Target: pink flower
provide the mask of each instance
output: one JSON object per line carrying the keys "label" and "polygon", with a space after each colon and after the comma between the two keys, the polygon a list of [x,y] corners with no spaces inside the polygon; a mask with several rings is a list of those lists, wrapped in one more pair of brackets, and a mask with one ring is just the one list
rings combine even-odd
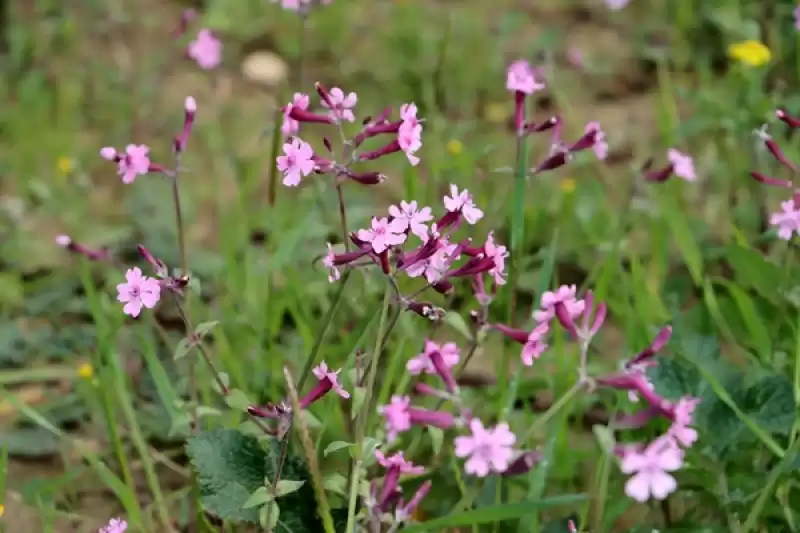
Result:
{"label": "pink flower", "polygon": [[407,369],[411,375],[417,375],[421,373],[436,374],[436,369],[431,359],[432,355],[437,354],[441,357],[441,361],[447,368],[451,368],[459,362],[460,356],[460,351],[458,347],[455,343],[447,343],[441,346],[433,341],[425,340],[424,351],[407,362]]}
{"label": "pink flower", "polygon": [[330,382],[332,390],[333,390],[341,397],[346,399],[350,397],[350,394],[342,388],[338,381],[338,375],[341,371],[341,369],[334,372],[330,371],[329,370],[325,362],[322,362],[311,371],[319,381],[326,381]]}
{"label": "pink flower", "polygon": [[451,196],[444,196],[444,205],[448,212],[460,212],[469,224],[474,224],[482,218],[484,213],[474,205],[472,196],[466,188],[460,192],[455,184],[450,184],[450,192]]}
{"label": "pink flower", "polygon": [[538,322],[544,322],[552,320],[555,316],[555,311],[556,305],[560,304],[564,305],[569,316],[574,319],[581,315],[585,309],[585,301],[576,298],[576,285],[569,286],[563,285],[555,291],[547,291],[541,295],[540,310],[534,311],[533,318]]}
{"label": "pink flower", "polygon": [[62,247],[66,247],[70,246],[71,243],[72,245],[72,240],[69,236],[65,235],[58,235],[55,240],[57,245]]}
{"label": "pink flower", "polygon": [[287,136],[295,134],[299,132],[299,122],[289,117],[289,115],[294,107],[301,110],[307,110],[310,103],[310,99],[308,95],[301,93],[295,93],[292,102],[283,108],[283,122],[281,128],[282,133]]}
{"label": "pink flower", "polygon": [[98,530],[98,533],[125,533],[127,529],[128,525],[126,521],[118,518],[112,518],[106,526],[102,527]]}
{"label": "pink flower", "polygon": [[604,0],[607,7],[612,10],[616,11],[626,7],[630,0]]}
{"label": "pink flower", "polygon": [[673,166],[673,170],[675,175],[687,181],[692,182],[696,181],[696,177],[694,165],[692,157],[672,148],[668,150],[668,159]]}
{"label": "pink flower", "polygon": [[677,402],[672,410],[673,414],[673,423],[668,431],[667,436],[673,439],[677,443],[685,447],[691,446],[698,438],[698,434],[696,430],[690,427],[693,420],[693,413],[696,407],[700,403],[700,399],[692,397],[683,397]]}
{"label": "pink flower", "polygon": [[283,151],[285,155],[277,157],[277,163],[278,169],[284,174],[283,185],[291,187],[297,186],[301,183],[301,178],[307,176],[313,172],[316,166],[312,158],[314,154],[311,146],[297,137],[283,145]]}
{"label": "pink flower", "polygon": [[128,315],[136,318],[140,313],[143,306],[150,309],[155,307],[160,297],[161,286],[157,279],[143,276],[141,271],[137,266],[126,271],[126,283],[117,284],[118,297],[117,298],[119,302],[124,303],[123,312]]}
{"label": "pink flower", "polygon": [[336,392],[341,397],[346,399],[350,397],[350,395],[347,391],[343,389],[338,381],[338,376],[341,371],[341,369],[334,372],[329,370],[325,362],[322,362],[312,370],[315,377],[321,382],[326,382],[330,383],[330,388]]}
{"label": "pink flower", "polygon": [[423,241],[426,241],[428,237],[428,228],[426,223],[433,220],[430,207],[422,207],[420,210],[416,201],[409,202],[401,201],[399,209],[396,205],[389,206],[389,213],[393,218],[393,223],[397,221],[397,228],[404,224],[403,231],[409,230]]}
{"label": "pink flower", "polygon": [[530,64],[524,60],[517,60],[510,65],[507,71],[506,89],[512,92],[520,92],[526,94],[531,94],[545,88],[545,85],[536,81],[534,72]]}
{"label": "pink flower", "polygon": [[781,202],[781,211],[774,213],[770,216],[770,225],[778,227],[778,236],[784,240],[788,240],[792,237],[793,233],[800,233],[800,209],[798,209],[793,199]]}
{"label": "pink flower", "polygon": [[651,497],[660,500],[664,499],[678,487],[675,478],[666,472],[676,471],[681,468],[683,461],[683,453],[671,440],[660,437],[654,441],[642,451],[631,449],[626,450],[621,462],[621,471],[626,474],[634,474],[627,482],[625,486],[625,493],[630,497],[640,502],[645,502]]}
{"label": "pink flower", "polygon": [[333,87],[329,93],[330,104],[323,100],[322,106],[331,110],[329,115],[334,122],[338,123],[342,121],[355,122],[355,117],[351,109],[357,104],[357,97],[356,93],[352,92],[346,95],[339,87]]}
{"label": "pink flower", "polygon": [[484,251],[487,257],[492,259],[494,261],[494,265],[488,273],[494,278],[496,285],[503,285],[507,282],[504,277],[505,267],[505,260],[509,255],[506,247],[501,245],[495,245],[493,238],[493,233],[490,232],[484,245]]}
{"label": "pink flower", "polygon": [[385,425],[387,432],[387,438],[390,442],[395,440],[399,433],[407,431],[411,428],[411,419],[408,412],[410,401],[409,396],[400,396],[394,395],[389,404],[378,407],[378,413],[382,415],[386,420]]}
{"label": "pink flower", "polygon": [[455,438],[455,455],[462,458],[468,457],[465,467],[465,472],[481,477],[487,476],[489,472],[502,473],[507,469],[513,456],[513,446],[516,440],[515,436],[509,429],[508,424],[500,423],[493,429],[486,429],[478,418],[473,418],[469,423],[472,436],[460,436]]}
{"label": "pink flower", "polygon": [[458,258],[453,255],[458,247],[456,244],[442,243],[437,250],[427,261],[425,265],[425,277],[429,284],[433,284],[445,278],[453,262]]}
{"label": "pink flower", "polygon": [[382,487],[378,499],[378,503],[381,508],[388,506],[396,495],[400,492],[398,488],[399,479],[401,474],[410,474],[414,475],[424,473],[424,468],[413,465],[410,461],[405,460],[403,452],[399,452],[387,457],[379,450],[375,450],[374,454],[379,464],[387,469]]}
{"label": "pink flower", "polygon": [[343,389],[338,381],[338,375],[341,371],[341,369],[334,372],[330,371],[325,362],[321,362],[318,366],[313,369],[313,373],[318,380],[316,384],[309,393],[299,400],[299,404],[301,408],[306,408],[324,396],[333,389],[340,397],[347,399],[351,396],[347,391]]}
{"label": "pink flower", "polygon": [[606,135],[600,127],[599,122],[593,121],[587,124],[585,128],[585,133],[588,133],[593,130],[596,130],[595,142],[592,147],[592,148],[599,160],[605,160],[608,153],[608,144],[606,141]]}
{"label": "pink flower", "polygon": [[387,218],[381,218],[373,217],[371,224],[371,229],[362,229],[357,232],[357,238],[370,244],[373,250],[376,254],[380,254],[392,246],[399,245],[405,242],[407,238],[404,232],[403,221],[393,221],[390,223]]}
{"label": "pink flower", "polygon": [[793,12],[794,16],[794,22],[796,30],[800,31],[800,6],[797,6]]}
{"label": "pink flower", "polygon": [[[432,284],[444,278],[451,265],[458,257],[453,257],[453,253],[459,246],[449,243],[446,238],[441,238],[437,243],[437,249],[431,257],[417,261],[407,267],[406,272],[409,277],[417,277],[425,275],[427,282]],[[433,224],[431,229],[434,236],[438,235]]]}
{"label": "pink flower", "polygon": [[421,160],[413,154],[420,149],[422,144],[421,140],[422,126],[416,115],[418,109],[414,103],[410,103],[401,105],[400,113],[402,122],[398,131],[398,143],[401,149],[406,155],[411,165],[416,166]]}
{"label": "pink flower", "polygon": [[397,469],[399,473],[416,475],[424,472],[424,468],[420,466],[416,466],[412,463],[404,458],[403,452],[398,452],[387,457],[382,451],[376,449],[374,454],[379,464],[385,468],[390,469]]}
{"label": "pink flower", "polygon": [[217,67],[221,61],[221,43],[213,34],[209,29],[203,29],[199,31],[196,39],[188,44],[188,55],[191,59],[195,60],[202,69],[208,70]]}
{"label": "pink flower", "polygon": [[531,366],[535,360],[539,358],[546,351],[549,346],[545,341],[546,336],[549,331],[550,327],[548,322],[544,322],[537,325],[529,334],[527,340],[524,344],[521,356],[522,361],[525,366]]}
{"label": "pink flower", "polygon": [[116,162],[118,166],[118,175],[121,177],[124,184],[131,184],[140,175],[146,175],[149,171],[151,162],[148,156],[149,148],[145,145],[139,145],[129,144],[126,148],[125,153],[121,154],[112,147],[104,147],[100,152],[102,157],[107,160]]}
{"label": "pink flower", "polygon": [[323,264],[328,270],[328,279],[330,283],[340,280],[341,274],[334,262],[335,254],[332,245],[329,243],[327,243],[328,252],[322,259]]}

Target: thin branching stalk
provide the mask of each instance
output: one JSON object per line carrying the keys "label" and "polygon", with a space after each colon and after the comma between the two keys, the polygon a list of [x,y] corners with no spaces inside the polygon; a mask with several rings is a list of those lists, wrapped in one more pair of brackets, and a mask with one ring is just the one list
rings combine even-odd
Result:
{"label": "thin branching stalk", "polygon": [[[293,420],[296,424],[300,438],[303,447],[307,458],[309,470],[318,506],[318,513],[323,523],[325,533],[336,533],[334,526],[329,504],[325,493],[323,477],[317,459],[316,452],[307,427],[300,416],[296,416]],[[292,413],[300,413],[301,409],[297,392],[294,381],[288,368],[284,368],[284,373],[287,391],[292,405]]]}

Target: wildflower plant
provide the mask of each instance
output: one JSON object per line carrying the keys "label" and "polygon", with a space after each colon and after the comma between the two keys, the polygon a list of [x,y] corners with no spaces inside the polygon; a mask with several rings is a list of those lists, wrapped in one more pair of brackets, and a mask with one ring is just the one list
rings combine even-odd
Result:
{"label": "wildflower plant", "polygon": [[[427,137],[433,129],[419,101],[382,102],[384,108],[370,109],[354,86],[297,85],[276,110],[270,169],[283,186],[269,201],[288,202],[307,191],[336,202],[336,228],[294,244],[314,256],[315,279],[302,279],[302,285],[324,284],[326,303],[300,357],[275,353],[288,347],[259,336],[257,344],[237,343],[227,328],[250,318],[218,313],[203,297],[201,277],[189,251],[182,185],[184,179],[206,179],[184,160],[197,145],[196,118],[204,112],[204,102],[186,95],[173,138],[130,139],[115,147],[98,147],[99,158],[128,190],[160,180],[169,185],[177,237],[175,259],[165,260],[148,241],[135,246],[138,263],[107,248],[94,248],[63,234],[55,244],[79,258],[108,266],[114,273],[113,317],[128,328],[151,323],[160,330],[158,312],[173,311],[184,335],[172,348],[174,363],[187,365],[187,394],[171,394],[163,372],[155,387],[166,398],[171,437],[186,439],[196,520],[221,529],[243,521],[271,532],[385,533],[479,526],[517,519],[522,530],[538,528],[542,509],[568,507],[567,531],[603,531],[615,517],[605,511],[610,497],[657,506],[671,524],[670,501],[683,494],[702,502],[722,500],[735,511],[709,512],[708,521],[733,520],[746,497],[727,492],[726,461],[755,442],[760,463],[772,468],[777,480],[796,463],[799,430],[795,419],[797,386],[771,370],[751,379],[722,360],[717,340],[694,333],[687,324],[695,317],[656,297],[642,304],[614,294],[613,281],[599,279],[602,289],[560,282],[549,257],[536,272],[539,287],[530,302],[521,298],[528,254],[524,215],[528,182],[547,179],[585,159],[600,166],[612,156],[616,132],[596,120],[575,125],[559,114],[532,117],[532,100],[550,89],[551,77],[525,59],[513,61],[495,85],[506,92],[513,123],[514,178],[497,174],[510,191],[508,223],[498,225],[490,204],[454,176],[431,198],[411,194],[382,204],[374,192],[400,176],[393,168],[423,169],[431,150]],[[692,157],[696,147],[671,138],[667,148],[635,171],[637,192],[647,189],[665,215],[656,221],[659,239],[674,233],[692,282],[703,290],[701,297],[714,304],[714,284],[729,285],[708,275],[704,256],[692,246],[672,192],[704,184],[704,167]],[[605,415],[591,424],[593,452],[603,465],[588,493],[545,494],[546,479],[559,456],[560,435],[576,404],[602,404]],[[768,222],[781,240],[790,241],[800,230],[800,199],[792,180],[755,170],[750,174],[758,183],[790,190]],[[223,42],[213,30],[191,27],[192,16],[184,13],[178,32],[189,39],[184,55],[205,71],[218,68],[223,60]],[[474,387],[468,381],[469,365],[496,348],[500,352],[496,382]],[[769,262],[741,245],[754,291],[782,276]],[[756,145],[790,177],[797,171],[793,160],[763,128],[756,132]],[[99,533],[147,530],[148,523],[123,489],[129,516],[111,519]],[[524,388],[540,379],[559,393],[533,416]],[[217,353],[226,344],[237,359],[268,359],[270,375],[256,376]],[[638,345],[609,348],[603,340],[619,324],[637,331]],[[330,2],[280,1],[281,8],[297,13],[304,24],[312,9]],[[362,325],[339,317],[347,297],[360,303]],[[628,266],[645,294],[655,292],[635,255]],[[172,528],[162,497],[154,489],[157,528]],[[331,343],[333,327],[359,332],[350,347]],[[746,293],[730,292],[748,318],[756,313]],[[90,386],[102,381],[102,367],[79,370]],[[764,504],[748,512],[742,531],[753,531]],[[780,108],[774,117],[794,130],[800,119]],[[764,354],[772,348],[762,331],[747,322]],[[600,361],[608,350],[622,363],[612,371]],[[441,494],[460,494],[454,506],[442,512]],[[446,143],[453,157],[468,150],[458,140]],[[582,186],[578,178],[562,182],[565,195]],[[234,302],[229,309],[255,309],[260,303]],[[621,12],[629,2],[606,1],[608,9]],[[370,200],[365,207],[347,201],[359,194]],[[743,63],[765,62],[763,50]],[[703,470],[719,469],[714,478],[697,474]],[[123,486],[134,481],[122,466]],[[617,248],[602,261],[618,261]],[[772,299],[787,298],[772,286]],[[125,455],[118,436],[114,453]],[[564,371],[551,376],[555,360]],[[268,383],[257,392],[252,382]],[[380,301],[371,304],[377,286]]]}

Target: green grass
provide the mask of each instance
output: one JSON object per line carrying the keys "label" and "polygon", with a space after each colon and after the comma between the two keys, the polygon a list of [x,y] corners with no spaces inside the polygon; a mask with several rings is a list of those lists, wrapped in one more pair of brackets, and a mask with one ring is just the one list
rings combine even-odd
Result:
{"label": "green grass", "polygon": [[[287,496],[310,514],[329,507],[325,530],[339,530],[337,510],[355,517],[362,484],[375,477],[374,440],[384,438],[376,409],[394,394],[409,393],[414,381],[404,372],[425,338],[458,342],[463,354],[474,352],[465,372],[489,379],[487,388],[465,388],[464,399],[486,421],[506,420],[526,448],[539,447],[545,460],[524,476],[483,480],[463,474],[463,462],[452,454],[451,432],[415,430],[400,441],[408,456],[429,469],[403,485],[407,498],[425,480],[434,481],[421,516],[464,531],[563,531],[572,516],[585,531],[800,531],[800,485],[797,484],[800,408],[799,300],[795,242],[786,243],[763,225],[788,194],[753,182],[751,170],[790,180],[751,133],[764,122],[789,158],[800,161],[797,139],[787,137],[772,113],[777,105],[797,114],[797,37],[790,2],[635,2],[618,13],[598,3],[581,18],[579,2],[338,1],[311,14],[306,23],[266,1],[211,1],[196,26],[218,30],[224,44],[223,66],[208,73],[181,57],[187,38],[172,42],[168,32],[177,24],[180,4],[89,1],[68,9],[60,1],[12,8],[0,111],[0,531],[96,531],[110,516],[125,516],[131,531],[247,531],[242,525],[218,525],[204,513],[191,465],[187,464],[186,439],[225,428],[257,436],[265,446],[278,445],[270,481],[305,480],[305,487]],[[574,395],[580,353],[557,326],[549,349],[531,369],[518,365],[520,348],[493,332],[473,332],[468,313],[476,308],[467,282],[447,298],[423,295],[452,313],[439,325],[401,311],[391,301],[391,287],[376,270],[347,273],[338,286],[329,284],[319,259],[327,242],[342,242],[340,201],[330,177],[306,178],[298,190],[281,186],[273,163],[279,144],[274,109],[316,82],[359,92],[359,118],[414,101],[425,119],[421,165],[410,168],[401,153],[373,163],[390,178],[378,187],[342,186],[349,231],[403,198],[432,206],[437,215],[449,183],[469,188],[486,217],[459,235],[474,237],[474,246],[493,230],[498,241],[513,247],[511,282],[501,289],[488,311],[488,320],[528,329],[541,292],[574,283],[608,305],[609,318],[589,353],[588,370],[595,377],[647,346],[662,325],[675,326],[672,343],[659,355],[658,391],[669,398],[691,393],[703,399],[697,421],[700,439],[677,474],[679,490],[663,503],[639,505],[623,494],[625,479],[596,417],[598,409],[607,416],[633,410],[623,394],[604,390]],[[564,139],[576,140],[589,120],[599,120],[611,145],[611,158],[602,164],[588,150],[563,168],[524,179],[509,126],[513,98],[505,90],[505,67],[524,56],[545,69],[549,89],[528,112],[535,121],[559,114],[565,121]],[[180,268],[183,245],[193,284],[183,299],[167,298],[137,321],[125,320],[114,290],[142,244],[171,267]],[[99,148],[150,144],[154,161],[171,165],[170,137],[180,130],[183,98],[192,94],[200,106],[194,131],[181,162],[181,208],[185,232],[177,234],[171,184],[164,176],[141,177],[124,187]],[[287,396],[285,371],[303,396],[312,386],[309,368],[324,359],[353,397],[341,402],[331,394],[303,413],[284,437],[264,444],[263,432],[243,411]],[[268,89],[247,81],[239,72],[245,54],[266,46],[290,66],[286,82]],[[652,157],[653,169],[666,164],[666,149],[676,147],[694,156],[699,181],[643,182],[640,169]],[[769,67],[749,68],[725,61],[726,46],[748,38],[762,39],[774,53]],[[57,234],[91,247],[109,247],[115,263],[89,262],[53,244]],[[177,360],[172,357],[186,332],[208,323],[205,339]],[[547,133],[527,138],[528,168],[548,155]],[[647,441],[666,429],[654,426],[615,435],[620,442]],[[319,149],[323,131],[337,144],[337,132],[310,124],[302,137]],[[587,63],[580,70],[564,61],[568,49],[580,43]],[[399,287],[407,294],[422,287],[404,278]],[[78,375],[81,364],[91,362],[93,375]],[[283,504],[278,521],[294,517]]]}

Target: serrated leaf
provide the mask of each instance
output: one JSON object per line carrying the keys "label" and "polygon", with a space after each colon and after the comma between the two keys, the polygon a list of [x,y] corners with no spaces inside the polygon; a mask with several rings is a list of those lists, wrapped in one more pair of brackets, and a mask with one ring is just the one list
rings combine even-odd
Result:
{"label": "serrated leaf", "polygon": [[295,492],[301,488],[306,482],[302,480],[287,480],[283,479],[279,480],[275,488],[275,492],[277,497],[283,496]]}
{"label": "serrated leaf", "polygon": [[187,453],[197,474],[201,501],[209,512],[225,520],[240,520],[258,523],[259,516],[257,509],[244,509],[244,505],[255,491],[263,485],[263,480],[267,473],[267,454],[261,447],[255,438],[247,437],[233,429],[216,429],[199,433],[189,438],[187,445]]}
{"label": "serrated leaf", "polygon": [[248,509],[261,506],[266,503],[273,500],[273,498],[266,486],[262,486],[252,493],[250,497],[246,500],[242,506],[243,509]]}
{"label": "serrated leaf", "polygon": [[353,446],[355,444],[342,441],[334,441],[327,446],[323,452],[323,456],[326,457],[332,453],[342,449],[348,448]]}

